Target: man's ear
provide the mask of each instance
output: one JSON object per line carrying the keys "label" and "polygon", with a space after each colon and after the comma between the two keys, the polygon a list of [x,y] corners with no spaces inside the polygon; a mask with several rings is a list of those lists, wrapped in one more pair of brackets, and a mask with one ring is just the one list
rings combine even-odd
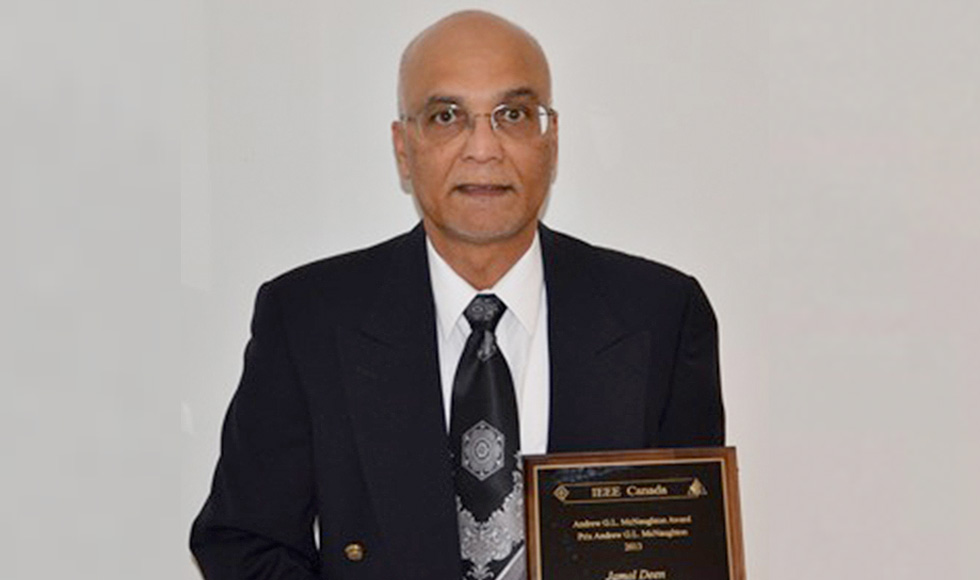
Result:
{"label": "man's ear", "polygon": [[557,178],[558,172],[558,142],[559,144],[558,135],[558,118],[556,114],[551,121],[553,124],[551,128],[552,133],[551,137],[552,141],[551,178],[551,183],[553,184]]}
{"label": "man's ear", "polygon": [[401,188],[405,193],[412,194],[412,188],[411,175],[408,160],[406,127],[404,123],[398,120],[394,120],[391,125],[392,141],[394,154],[399,175]]}

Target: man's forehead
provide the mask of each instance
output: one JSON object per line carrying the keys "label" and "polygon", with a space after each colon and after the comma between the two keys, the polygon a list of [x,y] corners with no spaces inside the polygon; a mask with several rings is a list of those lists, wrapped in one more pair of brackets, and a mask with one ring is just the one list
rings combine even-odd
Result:
{"label": "man's forehead", "polygon": [[450,16],[437,23],[419,35],[406,49],[401,62],[399,85],[399,99],[402,106],[418,106],[433,97],[446,96],[476,100],[496,100],[507,98],[509,93],[516,91],[533,91],[536,97],[543,100],[550,99],[550,75],[546,58],[536,41],[524,30],[496,16],[479,12],[468,12]]}

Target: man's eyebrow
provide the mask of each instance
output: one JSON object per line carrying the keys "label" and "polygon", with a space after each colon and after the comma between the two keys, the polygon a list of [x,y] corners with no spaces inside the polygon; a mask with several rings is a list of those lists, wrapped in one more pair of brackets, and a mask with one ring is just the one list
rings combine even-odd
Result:
{"label": "man's eyebrow", "polygon": [[425,102],[424,109],[434,104],[460,104],[462,99],[458,97],[446,95],[432,95]]}
{"label": "man's eyebrow", "polygon": [[537,99],[538,97],[536,91],[529,87],[519,87],[517,88],[508,90],[503,95],[502,100],[508,100],[523,97],[529,97]]}
{"label": "man's eyebrow", "polygon": [[[511,89],[504,92],[500,99],[501,102],[509,100],[527,97],[538,99],[538,94],[534,89],[525,86]],[[462,105],[464,98],[458,96],[448,95],[433,95],[427,98],[423,108],[426,108],[434,104],[447,104]]]}

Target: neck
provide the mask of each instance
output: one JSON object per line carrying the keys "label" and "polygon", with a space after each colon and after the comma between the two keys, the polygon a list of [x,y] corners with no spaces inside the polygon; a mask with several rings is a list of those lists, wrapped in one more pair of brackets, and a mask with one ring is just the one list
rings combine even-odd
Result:
{"label": "neck", "polygon": [[480,290],[490,288],[496,284],[524,254],[532,244],[536,230],[536,226],[505,240],[490,242],[473,242],[451,238],[432,231],[426,223],[426,232],[435,250],[452,269],[475,289]]}

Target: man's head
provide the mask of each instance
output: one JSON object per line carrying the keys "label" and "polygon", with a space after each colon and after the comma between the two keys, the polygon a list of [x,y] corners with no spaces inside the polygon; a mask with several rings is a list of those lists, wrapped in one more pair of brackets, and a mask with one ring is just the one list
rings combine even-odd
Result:
{"label": "man's head", "polygon": [[[448,244],[530,243],[555,171],[557,156],[557,118],[550,108],[551,92],[549,67],[540,46],[526,31],[503,19],[485,12],[467,11],[447,16],[418,35],[407,47],[402,58],[399,79],[399,120],[392,124],[393,141],[402,183],[416,198],[427,232],[437,246]],[[532,125],[541,122],[540,131],[528,131],[522,116],[533,115]]]}

